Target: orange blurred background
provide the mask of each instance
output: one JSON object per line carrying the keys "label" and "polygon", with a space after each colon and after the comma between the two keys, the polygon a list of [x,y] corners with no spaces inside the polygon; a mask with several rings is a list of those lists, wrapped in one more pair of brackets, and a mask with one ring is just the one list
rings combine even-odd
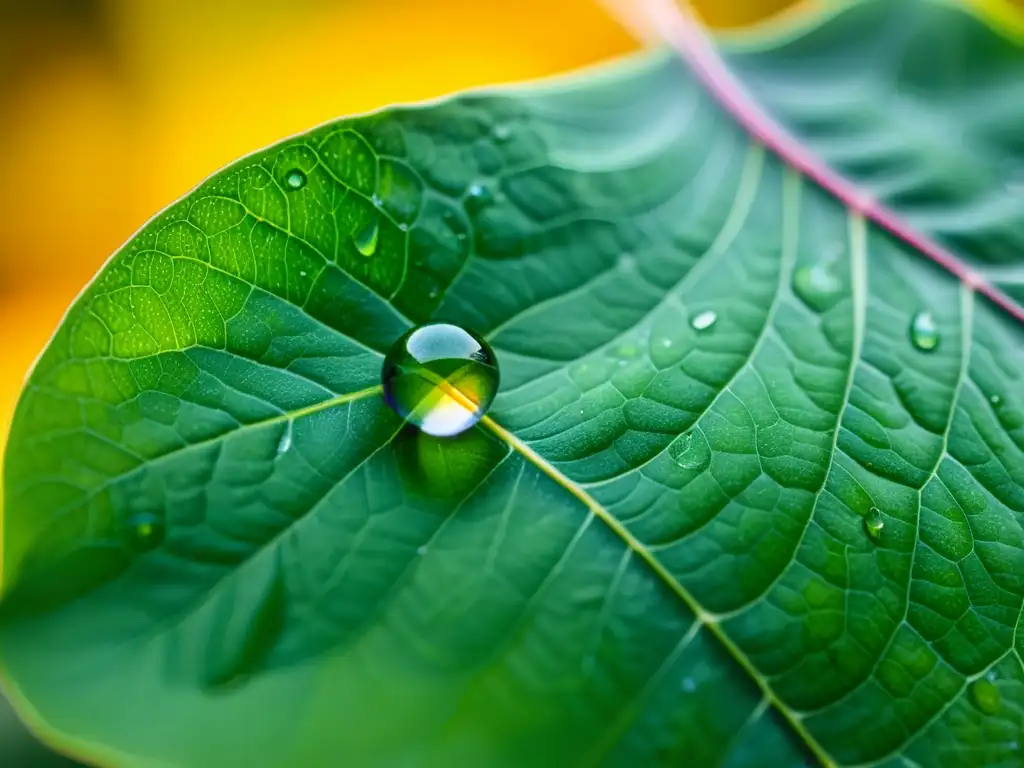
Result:
{"label": "orange blurred background", "polygon": [[[332,118],[393,103],[424,99],[475,86],[533,78],[569,70],[634,50],[638,44],[592,0],[103,0],[0,0],[0,339],[0,448],[25,374],[73,298],[106,258],[152,215],[214,171],[242,154]],[[794,0],[699,0],[693,4],[713,26],[746,25],[791,5]],[[15,766],[53,764],[14,727],[0,700],[0,764]],[[1004,21],[1024,0],[977,0]],[[843,0],[809,0],[814,5]]]}

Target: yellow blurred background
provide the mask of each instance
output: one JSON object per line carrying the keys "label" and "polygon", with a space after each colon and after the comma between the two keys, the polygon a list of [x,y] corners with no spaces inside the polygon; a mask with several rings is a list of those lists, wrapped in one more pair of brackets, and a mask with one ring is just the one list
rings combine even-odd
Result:
{"label": "yellow blurred background", "polygon": [[[533,78],[569,70],[634,50],[638,44],[592,0],[0,0],[0,327],[0,447],[25,374],[73,298],[106,258],[152,215],[215,170],[247,152],[331,118],[392,103],[424,99],[475,86]],[[748,24],[790,6],[794,0],[699,0],[694,3],[709,25],[724,27]],[[0,703],[0,765],[53,765],[17,730]],[[1013,4],[1024,7],[1024,0],[977,0],[1005,21]],[[843,0],[810,0],[812,4]]]}
{"label": "yellow blurred background", "polygon": [[[215,170],[247,152],[331,118],[392,103],[429,98],[469,87],[545,76],[634,50],[636,42],[592,0],[82,0],[0,0],[0,269],[0,446],[25,373],[73,298],[106,258],[152,215]],[[705,0],[703,11],[716,24],[741,24],[787,5],[789,0]]]}

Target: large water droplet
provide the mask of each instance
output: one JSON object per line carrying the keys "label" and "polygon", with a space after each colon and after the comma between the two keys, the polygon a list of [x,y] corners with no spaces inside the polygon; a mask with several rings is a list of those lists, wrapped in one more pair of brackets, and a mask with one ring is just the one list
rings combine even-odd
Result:
{"label": "large water droplet", "polygon": [[793,287],[796,294],[808,307],[817,312],[822,312],[830,308],[838,297],[842,288],[841,280],[835,273],[835,269],[838,259],[834,253],[815,264],[798,268],[794,273],[793,280]]}
{"label": "large water droplet", "polygon": [[165,530],[164,520],[162,515],[149,512],[143,512],[132,515],[127,522],[127,530],[132,545],[139,551],[149,551],[160,545],[164,538]]}
{"label": "large water droplet", "polygon": [[477,423],[489,407],[498,389],[499,373],[494,353],[483,339],[463,328],[444,323],[422,325],[406,333],[395,342],[385,358],[382,374],[382,381],[386,400],[399,415],[428,434],[436,436],[452,436],[460,433]]}
{"label": "large water droplet", "polygon": [[884,518],[881,511],[877,507],[872,507],[865,516],[863,521],[865,530],[870,538],[874,540],[880,540],[885,524]]}
{"label": "large water droplet", "polygon": [[710,310],[705,310],[694,316],[690,321],[691,327],[698,331],[706,330],[712,327],[718,319],[716,311]]}
{"label": "large water droplet", "polygon": [[910,337],[913,344],[917,349],[924,351],[932,351],[939,345],[939,333],[933,317],[931,313],[922,311],[915,314],[910,324]]}
{"label": "large water droplet", "polygon": [[375,215],[360,231],[353,236],[353,243],[359,253],[367,257],[372,256],[375,252],[378,244],[379,234],[379,220]]}
{"label": "large water droplet", "polygon": [[710,448],[702,432],[697,428],[681,435],[669,445],[668,450],[669,455],[679,468],[689,470],[701,470],[707,467],[710,462]]}
{"label": "large water droplet", "polygon": [[293,191],[301,189],[307,184],[307,176],[301,169],[292,169],[286,173],[284,179],[286,187],[289,191]]}
{"label": "large water droplet", "polygon": [[982,678],[971,683],[969,687],[969,694],[972,702],[978,710],[986,714],[994,714],[1001,708],[1001,695],[999,690],[995,683],[987,679]]}

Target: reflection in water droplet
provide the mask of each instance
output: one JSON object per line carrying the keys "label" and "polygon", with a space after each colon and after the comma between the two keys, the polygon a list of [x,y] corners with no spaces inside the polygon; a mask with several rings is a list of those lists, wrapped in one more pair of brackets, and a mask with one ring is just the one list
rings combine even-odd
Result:
{"label": "reflection in water droplet", "polygon": [[293,191],[301,189],[307,184],[307,177],[305,173],[299,169],[293,169],[288,171],[284,178],[285,184],[288,190]]}
{"label": "reflection in water droplet", "polygon": [[690,470],[704,470],[710,462],[711,455],[710,448],[702,432],[698,429],[694,429],[681,435],[668,446],[668,454],[679,468]]}
{"label": "reflection in water droplet", "polygon": [[717,319],[717,313],[711,310],[706,310],[699,313],[692,318],[690,324],[695,330],[702,331],[708,329],[716,323]]}
{"label": "reflection in water droplet", "polygon": [[372,256],[375,252],[377,247],[379,236],[379,220],[375,215],[357,234],[353,236],[353,243],[359,253],[367,257]]}
{"label": "reflection in water droplet", "polygon": [[910,331],[910,337],[914,346],[921,351],[932,351],[939,345],[939,335],[932,313],[923,311],[915,314],[911,322]]}
{"label": "reflection in water droplet", "polygon": [[865,530],[871,539],[877,540],[881,537],[885,523],[882,513],[878,508],[872,507],[865,516],[863,521]]}
{"label": "reflection in water droplet", "polygon": [[841,280],[835,273],[838,258],[836,254],[831,254],[812,266],[803,266],[794,271],[793,282],[793,287],[796,294],[808,307],[817,312],[822,312],[830,308],[838,297],[842,288]]}
{"label": "reflection in water droplet", "polygon": [[989,715],[997,713],[1001,706],[1001,695],[999,689],[994,682],[986,679],[978,679],[971,683],[969,687],[969,692],[972,703],[982,712]]}
{"label": "reflection in water droplet", "polygon": [[164,538],[165,527],[163,516],[155,513],[143,512],[131,516],[127,522],[128,532],[133,546],[140,551],[149,551],[160,545]]}
{"label": "reflection in water droplet", "polygon": [[396,413],[428,434],[436,436],[452,436],[460,433],[477,423],[489,407],[498,389],[499,373],[494,353],[482,338],[458,326],[442,323],[435,323],[418,327],[406,333],[395,342],[385,359],[382,372],[382,381],[386,400]]}

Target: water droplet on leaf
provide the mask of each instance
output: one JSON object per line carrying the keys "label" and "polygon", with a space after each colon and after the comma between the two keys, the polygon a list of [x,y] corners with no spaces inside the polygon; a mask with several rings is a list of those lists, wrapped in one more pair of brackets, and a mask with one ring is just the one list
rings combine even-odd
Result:
{"label": "water droplet on leaf", "polygon": [[992,406],[998,407],[1002,402],[1002,398],[999,394],[994,394],[990,396],[989,400]]}
{"label": "water droplet on leaf", "polygon": [[375,252],[377,247],[379,236],[379,220],[374,216],[357,234],[353,236],[353,243],[359,253],[367,257],[372,256]]}
{"label": "water droplet on leaf", "polygon": [[681,686],[684,691],[688,693],[695,691],[697,687],[696,681],[691,677],[685,677],[682,682]]}
{"label": "water droplet on leaf", "polygon": [[802,266],[795,271],[793,278],[793,287],[796,294],[808,307],[817,312],[822,312],[830,308],[840,293],[842,287],[842,283],[834,271],[838,258],[833,254],[823,259],[812,266]]}
{"label": "water droplet on leaf", "polygon": [[506,124],[498,124],[493,127],[492,134],[495,141],[501,143],[507,141],[511,135],[511,129]]}
{"label": "water droplet on leaf", "polygon": [[160,545],[164,538],[165,526],[163,516],[148,511],[131,516],[128,521],[128,532],[133,546],[140,551],[149,551]]}
{"label": "water droplet on leaf", "polygon": [[910,337],[914,346],[921,351],[932,351],[938,346],[939,340],[938,330],[931,312],[917,312],[912,319],[910,329]]}
{"label": "water droplet on leaf", "polygon": [[418,556],[423,556],[427,554],[428,549],[427,545],[420,545],[416,551]]}
{"label": "water droplet on leaf", "polygon": [[468,189],[467,193],[466,206],[474,210],[479,210],[491,204],[494,200],[494,196],[491,190],[485,185],[478,183],[474,183]]}
{"label": "water droplet on leaf", "polygon": [[286,173],[284,180],[288,190],[293,191],[302,189],[307,183],[307,176],[301,169],[292,169]]}
{"label": "water droplet on leaf", "polygon": [[881,537],[885,522],[882,513],[878,508],[872,507],[865,516],[863,521],[865,530],[870,538],[877,541]]}
{"label": "water droplet on leaf", "polygon": [[712,310],[705,310],[694,316],[690,321],[691,327],[698,331],[706,330],[712,327],[717,320],[717,313]]}
{"label": "water droplet on leaf", "polygon": [[681,435],[669,445],[668,450],[669,455],[679,468],[689,470],[702,470],[708,466],[711,457],[710,448],[702,432],[697,428]]}
{"label": "water droplet on leaf", "polygon": [[406,333],[395,342],[385,358],[382,373],[382,381],[386,400],[396,413],[428,434],[436,436],[452,436],[460,433],[477,423],[489,407],[498,389],[499,373],[494,353],[483,339],[463,328],[445,323],[434,323],[418,327]]}
{"label": "water droplet on leaf", "polygon": [[278,444],[276,451],[277,456],[280,456],[288,451],[292,445],[293,433],[293,423],[290,419],[287,423]]}
{"label": "water droplet on leaf", "polygon": [[986,714],[994,714],[1001,708],[1001,694],[996,684],[986,679],[978,679],[971,683],[969,687],[969,693],[972,702],[978,710]]}

